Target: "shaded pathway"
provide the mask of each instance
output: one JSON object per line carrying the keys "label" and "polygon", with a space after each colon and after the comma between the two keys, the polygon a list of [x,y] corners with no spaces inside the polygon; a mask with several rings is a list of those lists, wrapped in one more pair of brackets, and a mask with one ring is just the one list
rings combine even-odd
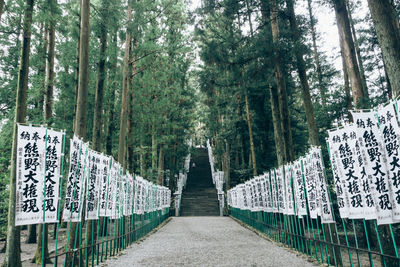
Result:
{"label": "shaded pathway", "polygon": [[258,266],[316,266],[295,254],[275,245],[271,242],[260,237],[251,231],[241,226],[233,220],[227,217],[174,217],[168,224],[139,244],[134,244],[132,247],[125,250],[123,255],[115,259],[109,260],[104,266],[116,267],[139,266]]}

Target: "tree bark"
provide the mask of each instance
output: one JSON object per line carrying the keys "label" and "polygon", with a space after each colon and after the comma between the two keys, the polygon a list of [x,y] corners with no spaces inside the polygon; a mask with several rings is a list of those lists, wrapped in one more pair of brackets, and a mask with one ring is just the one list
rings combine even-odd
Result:
{"label": "tree bark", "polygon": [[157,127],[156,129],[155,124],[153,121],[151,137],[152,147],[152,152],[151,157],[152,159],[151,164],[152,162],[151,169],[151,180],[156,183],[157,182],[156,175],[158,170],[157,161],[157,146],[158,148],[157,139]]}
{"label": "tree bark", "polygon": [[339,35],[341,39],[342,37],[344,55],[346,63],[348,73],[351,85],[352,92],[354,105],[357,108],[363,108],[367,105],[363,89],[362,81],[356,56],[354,43],[351,32],[349,17],[347,9],[344,0],[333,0]]}
{"label": "tree bark", "polygon": [[[90,0],[81,0],[81,19],[79,59],[79,73],[78,86],[77,99],[75,121],[74,134],[81,138],[85,140],[86,138],[87,111],[88,107],[88,95],[89,73],[89,47],[90,27],[89,23],[90,15]],[[74,248],[75,241],[76,235],[72,234],[67,245],[69,250]],[[69,253],[66,259],[66,266],[72,266],[73,253]],[[71,221],[70,226],[70,233],[76,233],[77,223]]]}
{"label": "tree bark", "polygon": [[33,225],[28,225],[28,233],[27,238],[25,242],[27,244],[32,244],[36,243],[37,239],[37,224],[31,224]]}
{"label": "tree bark", "polygon": [[132,39],[131,32],[129,28],[129,24],[131,23],[132,17],[132,5],[133,0],[128,0],[127,18],[128,26],[126,32],[125,49],[124,53],[123,66],[123,82],[121,106],[120,125],[120,130],[118,152],[118,160],[123,167],[126,168],[126,164],[124,156],[126,147],[127,123],[127,118],[128,96],[129,89],[130,83],[129,85],[130,66],[129,62],[131,55],[131,51]]}
{"label": "tree bark", "polygon": [[350,110],[351,110],[353,106],[352,103],[352,99],[350,89],[349,79],[348,72],[347,64],[345,59],[344,52],[344,47],[343,40],[341,36],[339,36],[339,39],[342,62],[343,75],[344,81],[344,85],[345,97],[347,112],[350,121],[352,121],[351,116]]}
{"label": "tree bark", "polygon": [[55,27],[56,21],[54,17],[55,15],[55,9],[57,4],[57,0],[48,0],[48,4],[50,11],[50,15],[51,17],[49,21],[48,38],[48,46],[46,66],[46,80],[45,103],[45,109],[44,118],[46,123],[50,125],[53,124],[51,120],[53,116],[52,117],[53,108],[52,110],[53,102],[54,75],[55,48]]}
{"label": "tree bark", "polygon": [[0,19],[1,21],[1,17],[3,13],[4,9],[5,1],[4,0],[0,0]]}
{"label": "tree bark", "polygon": [[315,146],[319,146],[318,129],[315,120],[314,111],[311,98],[310,91],[306,69],[306,65],[304,59],[303,51],[301,47],[299,32],[296,20],[293,0],[286,0],[287,8],[287,13],[289,19],[292,37],[294,44],[294,50],[297,64],[297,68],[301,84],[303,102],[305,110],[307,125],[309,136],[309,143]]}
{"label": "tree bark", "polygon": [[164,166],[165,158],[163,146],[161,143],[160,147],[158,160],[158,175],[157,184],[163,186],[164,184]]}
{"label": "tree bark", "polygon": [[322,106],[325,107],[326,105],[326,90],[323,84],[322,73],[321,65],[320,64],[320,60],[318,52],[317,41],[317,37],[315,25],[315,21],[312,10],[312,0],[308,0],[308,10],[310,22],[311,30],[313,53],[315,64],[315,70],[317,74],[318,86],[320,93]]}
{"label": "tree bark", "polygon": [[256,159],[254,143],[253,136],[252,127],[252,123],[249,105],[248,95],[247,93],[247,89],[245,89],[245,100],[246,114],[248,126],[249,133],[250,151],[252,167],[253,171],[253,175],[254,177],[257,176],[257,172]]}
{"label": "tree bark", "polygon": [[[106,79],[106,61],[107,57],[106,53],[107,47],[107,27],[106,22],[104,19],[101,24],[100,34],[99,39],[100,43],[99,58],[97,74],[97,82],[95,96],[94,117],[93,122],[92,148],[97,151],[102,151],[102,130],[103,120],[102,120],[104,96],[104,91]],[[102,14],[103,18],[107,15],[105,10],[108,8],[106,0],[102,1]]]}
{"label": "tree bark", "polygon": [[284,154],[284,159],[286,163],[294,159],[293,143],[292,139],[292,135],[290,121],[290,117],[288,105],[286,83],[282,68],[282,65],[280,59],[281,56],[279,39],[280,37],[279,29],[278,16],[277,4],[276,0],[269,0],[270,6],[270,18],[271,22],[272,38],[274,50],[274,56],[275,74],[277,83],[278,95],[279,111],[281,119],[280,119],[282,131],[284,135],[284,145],[285,149]]}
{"label": "tree bark", "polygon": [[16,169],[17,127],[17,123],[25,123],[26,113],[26,103],[28,83],[29,66],[30,52],[31,34],[32,16],[34,4],[34,0],[27,0],[25,5],[23,27],[23,37],[18,76],[17,91],[14,123],[11,162],[10,181],[10,191],[7,236],[7,243],[6,252],[2,266],[13,267],[21,267],[20,240],[20,227],[15,227],[16,184]]}
{"label": "tree bark", "polygon": [[358,65],[359,66],[360,74],[363,88],[364,98],[369,99],[368,87],[366,82],[365,71],[363,61],[361,54],[361,50],[359,44],[353,18],[352,17],[352,13],[350,9],[349,0],[346,0],[346,5],[348,10],[349,18],[350,25],[353,39],[354,41],[354,45],[356,53]]}
{"label": "tree bark", "polygon": [[390,0],[368,0],[368,4],[381,48],[383,57],[392,89],[393,91],[393,96],[396,97],[400,95],[400,34],[399,30],[398,19]]}
{"label": "tree bark", "polygon": [[285,162],[285,149],[284,145],[283,132],[281,126],[279,110],[278,95],[277,89],[272,86],[270,86],[270,92],[271,110],[272,118],[273,122],[275,146],[278,166],[282,166]]}
{"label": "tree bark", "polygon": [[[111,93],[108,106],[109,113],[108,122],[106,144],[106,152],[108,155],[112,155],[112,138],[114,130],[114,123],[115,101],[115,93],[116,89],[113,88],[112,84],[109,84],[108,86]],[[117,33],[115,33],[112,41],[113,49],[114,53],[110,57],[111,67],[110,76],[110,80],[114,81],[117,75],[117,63],[118,57],[117,52],[118,54],[117,43]]]}

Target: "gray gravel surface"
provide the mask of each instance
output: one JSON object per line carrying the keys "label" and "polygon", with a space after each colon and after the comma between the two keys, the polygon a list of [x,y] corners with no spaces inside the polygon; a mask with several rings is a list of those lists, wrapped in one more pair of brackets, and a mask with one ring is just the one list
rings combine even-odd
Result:
{"label": "gray gravel surface", "polygon": [[107,261],[104,266],[116,267],[141,266],[160,266],[164,267],[169,266],[281,266],[279,267],[316,266],[301,257],[283,248],[278,246],[247,229],[228,217],[174,217],[170,222],[139,244],[135,244],[125,250],[123,255],[111,260]]}

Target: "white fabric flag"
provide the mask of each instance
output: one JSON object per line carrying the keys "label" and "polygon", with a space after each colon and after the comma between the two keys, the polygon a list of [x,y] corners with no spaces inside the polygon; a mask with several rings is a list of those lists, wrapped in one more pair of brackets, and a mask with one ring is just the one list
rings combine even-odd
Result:
{"label": "white fabric flag", "polygon": [[278,213],[279,211],[278,197],[277,186],[277,182],[275,170],[272,170],[271,173],[270,177],[271,179],[271,185],[272,199],[271,197],[273,204],[273,211],[274,213]]}
{"label": "white fabric flag", "polygon": [[64,133],[48,129],[47,128],[47,143],[44,137],[43,142],[46,146],[46,159],[45,166],[46,172],[45,179],[46,183],[45,192],[45,201],[44,205],[45,209],[45,223],[53,223],[58,222],[58,212],[59,190],[60,184],[59,186],[61,167],[61,163],[62,145]]}
{"label": "white fabric flag", "polygon": [[[389,175],[388,179],[390,187],[386,190],[391,193],[391,197],[387,198],[384,194],[379,204],[382,207],[392,208],[392,212],[393,220],[397,223],[400,219],[400,157],[399,153],[400,137],[400,128],[396,117],[396,113],[392,102],[390,104],[379,110],[378,111],[379,126],[383,139],[383,146],[386,156]],[[382,184],[378,183],[376,188],[382,189]]]}
{"label": "white fabric flag", "polygon": [[45,146],[43,142],[43,138],[46,134],[46,128],[18,125],[18,130],[16,175],[16,208],[15,225],[25,225],[38,223],[43,221],[43,212],[41,207],[43,203],[44,173],[44,162]]}
{"label": "white fabric flag", "polygon": [[377,219],[378,225],[385,224],[389,224],[394,222],[392,218],[392,210],[382,200],[387,199],[391,199],[389,192],[390,184],[389,186],[387,163],[384,150],[382,146],[383,140],[378,125],[377,116],[375,112],[352,112],[353,118],[355,123],[360,146],[360,151],[362,155],[362,158],[365,163],[365,168],[363,171],[365,178],[363,189],[366,197],[366,208],[364,211],[365,219]]}
{"label": "white fabric flag", "polygon": [[277,192],[277,200],[279,213],[287,214],[286,213],[285,194],[285,189],[283,171],[283,167],[278,167],[280,168],[275,169],[276,180],[277,186],[276,184]]}
{"label": "white fabric flag", "polygon": [[83,196],[85,189],[85,179],[87,178],[88,148],[88,144],[80,140],[75,136],[74,136],[70,144],[70,165],[68,178],[67,182],[65,202],[63,214],[63,221],[68,222],[80,222],[82,213],[83,201]]}
{"label": "white fabric flag", "polygon": [[331,206],[328,190],[326,183],[325,172],[322,156],[322,152],[320,148],[313,147],[311,151],[312,155],[312,159],[319,189],[319,196],[321,219],[321,223],[333,223],[334,221]]}
{"label": "white fabric flag", "polygon": [[339,160],[338,166],[340,170],[340,172],[344,174],[344,177],[341,177],[345,186],[344,188],[347,192],[349,199],[349,219],[360,219],[364,218],[365,197],[362,190],[361,178],[362,174],[362,170],[360,167],[357,157],[357,153],[356,149],[359,145],[356,143],[358,142],[355,125],[353,124],[332,133],[333,146],[331,152],[338,156]]}
{"label": "white fabric flag", "polygon": [[285,189],[286,213],[289,215],[294,215],[294,205],[293,196],[292,177],[292,165],[290,164],[288,164],[284,166],[285,176]]}
{"label": "white fabric flag", "polygon": [[259,211],[265,210],[264,209],[265,206],[264,201],[262,189],[262,181],[261,176],[258,176],[256,179],[257,194],[258,202]]}
{"label": "white fabric flag", "polygon": [[101,177],[101,154],[95,151],[89,149],[89,164],[88,173],[89,175],[87,183],[86,194],[86,220],[95,220],[99,218],[99,197]]}
{"label": "white fabric flag", "polygon": [[295,197],[296,205],[296,211],[298,216],[300,217],[306,215],[307,215],[306,202],[305,192],[304,187],[303,175],[301,163],[301,158],[293,163],[293,181],[295,190],[295,194],[296,198]]}
{"label": "white fabric flag", "polygon": [[99,210],[100,208],[99,215],[102,216],[107,216],[105,217],[111,216],[111,214],[107,208],[107,200],[110,193],[110,176],[111,158],[107,156],[102,154],[100,157],[100,163],[99,165],[101,181],[100,184],[99,205]]}
{"label": "white fabric flag", "polygon": [[318,186],[317,181],[312,163],[311,155],[307,155],[303,160],[303,166],[306,188],[307,196],[308,208],[310,213],[310,217],[316,219],[318,216]]}
{"label": "white fabric flag", "polygon": [[346,182],[344,173],[342,168],[339,167],[340,165],[339,147],[341,143],[341,137],[344,131],[342,128],[338,130],[329,132],[328,131],[329,137],[327,141],[330,152],[330,158],[332,167],[334,182],[336,189],[336,193],[340,216],[342,218],[348,218],[349,216],[350,203],[346,187]]}

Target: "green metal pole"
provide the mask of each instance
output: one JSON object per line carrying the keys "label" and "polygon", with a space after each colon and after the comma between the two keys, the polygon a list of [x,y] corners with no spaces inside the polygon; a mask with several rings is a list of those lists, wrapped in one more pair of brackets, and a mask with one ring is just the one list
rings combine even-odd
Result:
{"label": "green metal pole", "polygon": [[[56,257],[54,259],[54,267],[57,267],[58,259],[57,255],[58,249],[58,244],[59,228],[61,213],[60,214],[61,206],[61,197],[59,197],[58,204],[57,217],[58,221],[56,225],[56,237],[55,248],[55,252],[54,252]],[[65,153],[65,149],[66,135],[64,130],[63,137],[63,141],[61,159],[61,168],[60,173],[61,173],[60,177],[59,186],[59,196],[63,195],[62,194],[62,182],[64,167]]]}

